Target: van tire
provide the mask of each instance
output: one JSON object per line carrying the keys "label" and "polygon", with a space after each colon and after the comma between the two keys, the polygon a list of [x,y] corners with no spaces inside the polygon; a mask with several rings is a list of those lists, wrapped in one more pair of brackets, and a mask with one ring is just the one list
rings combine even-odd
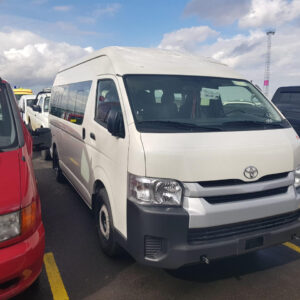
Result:
{"label": "van tire", "polygon": [[41,151],[41,155],[42,159],[47,161],[50,160],[51,160],[50,150],[48,148],[47,150],[43,150]]}
{"label": "van tire", "polygon": [[65,178],[61,169],[59,165],[59,157],[56,149],[55,148],[53,155],[53,169],[55,170],[56,180],[57,182],[61,183],[65,183]]}
{"label": "van tire", "polygon": [[113,223],[112,215],[108,197],[106,190],[103,187],[99,192],[96,198],[95,211],[95,222],[99,238],[100,244],[102,250],[107,256],[111,257],[115,257],[119,255],[121,251],[121,249],[119,245],[116,241],[115,235],[115,231]]}

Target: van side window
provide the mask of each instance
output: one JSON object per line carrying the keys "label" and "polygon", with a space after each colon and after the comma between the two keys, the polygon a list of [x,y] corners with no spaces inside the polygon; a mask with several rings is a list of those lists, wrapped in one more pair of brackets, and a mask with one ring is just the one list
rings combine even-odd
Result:
{"label": "van side window", "polygon": [[39,107],[40,105],[41,111],[42,111],[44,99],[44,97],[42,96],[39,101],[38,104]]}
{"label": "van side window", "polygon": [[44,103],[44,112],[48,112],[49,111],[49,107],[50,97],[49,96],[45,98]]}
{"label": "van side window", "polygon": [[60,86],[56,86],[52,88],[52,94],[50,104],[50,114],[66,120],[73,123],[78,125],[82,124],[86,105],[92,82],[93,81],[84,81]]}
{"label": "van side window", "polygon": [[118,93],[114,81],[110,79],[103,79],[105,80],[100,80],[98,81],[97,90],[96,103],[95,116],[95,120],[100,124],[106,127],[108,114],[111,108],[114,107],[120,108],[120,103]]}

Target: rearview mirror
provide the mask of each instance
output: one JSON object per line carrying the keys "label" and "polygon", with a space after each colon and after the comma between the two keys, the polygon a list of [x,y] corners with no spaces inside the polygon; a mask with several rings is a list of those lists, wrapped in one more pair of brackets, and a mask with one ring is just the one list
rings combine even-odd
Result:
{"label": "rearview mirror", "polygon": [[41,107],[37,105],[33,105],[32,108],[33,110],[37,112],[41,112]]}
{"label": "rearview mirror", "polygon": [[51,146],[52,141],[52,137],[50,128],[39,128],[32,132],[31,133],[33,141],[33,146],[35,150],[46,150],[50,148]]}
{"label": "rearview mirror", "polygon": [[107,128],[110,133],[114,136],[118,137],[123,138],[125,137],[125,133],[123,120],[123,116],[121,111],[120,108],[118,108],[114,107],[110,109],[107,119]]}

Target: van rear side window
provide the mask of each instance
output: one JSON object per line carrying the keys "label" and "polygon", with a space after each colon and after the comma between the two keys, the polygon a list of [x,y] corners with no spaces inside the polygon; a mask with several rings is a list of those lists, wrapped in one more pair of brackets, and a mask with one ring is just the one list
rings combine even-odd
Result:
{"label": "van rear side window", "polygon": [[82,124],[84,116],[86,104],[87,102],[91,87],[92,81],[84,81],[65,85],[57,86],[53,86],[52,91],[50,105],[50,114],[66,120],[73,123],[78,125]]}

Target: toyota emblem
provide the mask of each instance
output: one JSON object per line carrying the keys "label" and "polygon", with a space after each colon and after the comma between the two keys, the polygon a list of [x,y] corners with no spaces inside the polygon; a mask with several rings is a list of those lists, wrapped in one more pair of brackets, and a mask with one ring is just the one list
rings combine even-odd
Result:
{"label": "toyota emblem", "polygon": [[244,171],[244,176],[248,179],[253,179],[257,177],[258,173],[258,172],[257,168],[253,166],[251,166],[247,167]]}

